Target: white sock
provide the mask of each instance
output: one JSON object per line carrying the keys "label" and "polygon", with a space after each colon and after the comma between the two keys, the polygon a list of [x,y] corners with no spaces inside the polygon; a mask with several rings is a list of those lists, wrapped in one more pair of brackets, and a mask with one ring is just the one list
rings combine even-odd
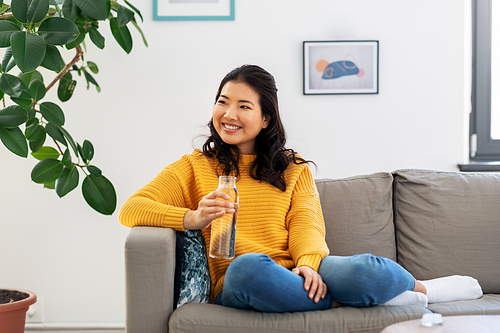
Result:
{"label": "white sock", "polygon": [[426,289],[429,303],[435,303],[456,301],[465,300],[471,300],[479,298],[483,295],[482,290],[477,280],[471,277],[465,276],[455,275],[423,281],[419,281]]}
{"label": "white sock", "polygon": [[416,305],[420,306],[427,307],[428,303],[428,300],[426,295],[422,293],[418,292],[410,291],[406,291],[401,294],[397,296],[382,305]]}

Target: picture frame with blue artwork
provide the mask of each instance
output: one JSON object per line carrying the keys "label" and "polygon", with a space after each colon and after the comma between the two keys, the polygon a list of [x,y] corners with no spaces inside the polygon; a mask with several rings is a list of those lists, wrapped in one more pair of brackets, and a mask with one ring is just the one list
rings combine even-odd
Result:
{"label": "picture frame with blue artwork", "polygon": [[201,21],[224,20],[235,20],[235,7],[234,0],[153,0],[153,20],[180,21]]}
{"label": "picture frame with blue artwork", "polygon": [[303,95],[354,94],[379,94],[379,40],[340,40],[338,41],[303,41]]}

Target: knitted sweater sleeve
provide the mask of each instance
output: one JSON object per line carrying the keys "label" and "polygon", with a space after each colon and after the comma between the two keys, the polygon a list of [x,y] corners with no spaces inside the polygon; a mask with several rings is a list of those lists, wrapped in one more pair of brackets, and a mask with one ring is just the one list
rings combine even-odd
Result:
{"label": "knitted sweater sleeve", "polygon": [[325,227],[318,193],[309,167],[305,165],[297,180],[295,187],[292,193],[291,206],[287,216],[287,222],[289,233],[289,248],[296,267],[303,266],[309,266],[317,272],[322,259],[329,254],[329,250],[326,244],[325,237]]}
{"label": "knitted sweater sleeve", "polygon": [[183,193],[181,180],[177,176],[175,170],[181,166],[182,161],[179,161],[169,166],[168,166],[161,172],[150,182],[133,194],[123,205],[120,210],[119,217],[119,222],[128,227],[143,226],[169,227],[178,230],[184,231],[183,224],[183,219],[185,214],[188,210]]}

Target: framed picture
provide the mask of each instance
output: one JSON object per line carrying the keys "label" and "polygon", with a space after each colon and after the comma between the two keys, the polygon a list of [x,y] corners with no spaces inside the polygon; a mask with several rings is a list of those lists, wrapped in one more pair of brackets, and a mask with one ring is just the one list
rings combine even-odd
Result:
{"label": "framed picture", "polygon": [[235,15],[234,8],[234,0],[153,0],[153,19],[156,20],[234,20]]}
{"label": "framed picture", "polygon": [[372,41],[303,41],[303,66],[304,74],[303,91],[304,95],[335,94],[378,94],[379,90],[379,70],[378,65],[379,45],[378,41],[370,40]]}

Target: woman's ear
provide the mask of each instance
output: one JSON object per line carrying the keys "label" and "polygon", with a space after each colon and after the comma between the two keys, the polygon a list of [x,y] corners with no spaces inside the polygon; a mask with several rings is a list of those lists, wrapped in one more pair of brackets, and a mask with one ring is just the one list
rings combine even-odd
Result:
{"label": "woman's ear", "polygon": [[264,121],[262,129],[263,127],[263,129],[267,128],[269,124],[270,116],[266,115],[265,117],[264,115]]}

